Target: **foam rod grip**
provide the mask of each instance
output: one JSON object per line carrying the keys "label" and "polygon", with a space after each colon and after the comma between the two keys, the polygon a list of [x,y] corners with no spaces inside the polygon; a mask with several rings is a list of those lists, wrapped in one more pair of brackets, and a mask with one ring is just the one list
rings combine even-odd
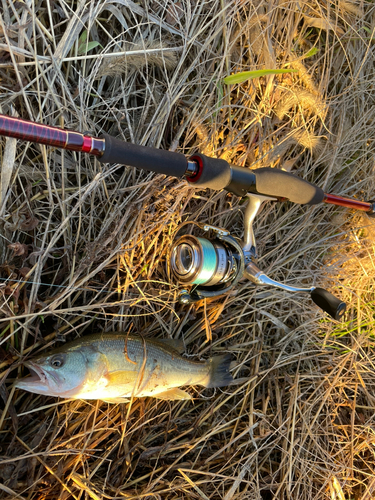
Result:
{"label": "foam rod grip", "polygon": [[256,191],[260,194],[281,198],[285,198],[294,203],[314,205],[323,202],[324,196],[324,190],[315,185],[290,173],[277,169],[269,167],[252,170],[256,177]]}
{"label": "foam rod grip", "polygon": [[230,182],[231,178],[231,168],[227,161],[221,159],[208,157],[202,154],[198,153],[188,159],[198,163],[199,168],[199,172],[196,176],[186,179],[198,188],[208,188],[216,190],[224,189]]}
{"label": "foam rod grip", "polygon": [[118,139],[104,133],[101,137],[105,138],[105,153],[98,159],[102,163],[118,163],[175,177],[181,177],[185,174],[187,166],[187,159],[183,154],[134,144]]}
{"label": "foam rod grip", "polygon": [[341,321],[346,310],[346,304],[332,294],[326,290],[321,288],[315,288],[311,293],[311,297],[315,304],[317,305],[326,312],[333,318],[338,321]]}

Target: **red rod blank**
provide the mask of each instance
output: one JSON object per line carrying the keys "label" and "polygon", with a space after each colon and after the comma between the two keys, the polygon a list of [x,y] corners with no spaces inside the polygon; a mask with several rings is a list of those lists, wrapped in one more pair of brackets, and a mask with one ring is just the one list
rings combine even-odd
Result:
{"label": "red rod blank", "polygon": [[20,140],[38,143],[59,148],[89,153],[98,156],[103,155],[105,142],[103,139],[86,136],[78,132],[66,130],[51,126],[40,124],[25,120],[0,114],[0,135],[15,138]]}
{"label": "red rod blank", "polygon": [[372,211],[372,203],[359,201],[357,200],[349,199],[334,195],[325,193],[323,202],[340,206],[348,208],[352,208],[357,210],[368,211]]}

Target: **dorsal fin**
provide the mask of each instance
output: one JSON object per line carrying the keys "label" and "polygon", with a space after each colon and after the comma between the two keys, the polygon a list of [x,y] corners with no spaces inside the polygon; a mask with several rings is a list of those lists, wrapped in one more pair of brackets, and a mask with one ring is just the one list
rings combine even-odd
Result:
{"label": "dorsal fin", "polygon": [[184,343],[182,339],[171,339],[167,338],[169,339],[154,339],[154,342],[157,342],[169,347],[179,353],[184,353],[185,349]]}

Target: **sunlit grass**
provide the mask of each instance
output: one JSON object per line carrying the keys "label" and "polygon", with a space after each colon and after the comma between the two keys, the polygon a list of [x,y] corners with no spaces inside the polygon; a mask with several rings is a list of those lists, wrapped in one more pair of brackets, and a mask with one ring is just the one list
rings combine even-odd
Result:
{"label": "sunlit grass", "polygon": [[[196,191],[185,182],[117,165],[100,165],[93,157],[22,143],[12,144],[1,139],[0,277],[13,279],[12,286],[0,285],[2,397],[8,409],[2,416],[0,471],[0,488],[9,498],[48,499],[89,498],[226,499],[369,499],[374,497],[374,319],[374,221],[339,208],[266,204],[255,223],[260,265],[271,277],[295,285],[325,287],[349,304],[344,323],[338,324],[325,317],[305,295],[289,295],[280,290],[261,289],[243,281],[230,296],[187,308],[177,304],[177,286],[170,282],[164,263],[177,226],[188,219],[228,228],[242,238],[244,202],[224,192]],[[373,68],[373,4],[349,2],[205,2],[189,1],[115,2],[13,2],[5,0],[0,21],[0,112],[97,135],[106,132],[130,142],[191,154],[198,151],[250,168],[270,166],[291,171],[335,194],[373,201],[375,188],[374,161],[375,146]],[[194,402],[159,402],[152,399],[136,399],[130,407],[83,401],[60,403],[55,399],[12,391],[11,384],[22,371],[17,361],[49,349],[59,341],[95,332],[127,331],[133,322],[133,331],[152,337],[184,338],[187,353],[196,359],[231,351],[237,376],[247,378],[242,384],[214,391],[191,388]],[[266,75],[227,86],[225,77],[275,68],[293,72]],[[24,255],[18,255],[7,245],[18,242],[26,246]]]}

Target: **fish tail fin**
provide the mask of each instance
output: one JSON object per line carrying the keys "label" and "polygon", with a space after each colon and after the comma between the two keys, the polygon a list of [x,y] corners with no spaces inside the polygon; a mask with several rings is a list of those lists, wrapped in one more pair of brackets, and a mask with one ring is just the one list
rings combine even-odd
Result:
{"label": "fish tail fin", "polygon": [[207,384],[204,386],[208,388],[213,388],[227,386],[234,380],[230,372],[231,356],[230,354],[225,354],[227,355],[218,356],[211,358],[208,362],[210,367],[209,371]]}

